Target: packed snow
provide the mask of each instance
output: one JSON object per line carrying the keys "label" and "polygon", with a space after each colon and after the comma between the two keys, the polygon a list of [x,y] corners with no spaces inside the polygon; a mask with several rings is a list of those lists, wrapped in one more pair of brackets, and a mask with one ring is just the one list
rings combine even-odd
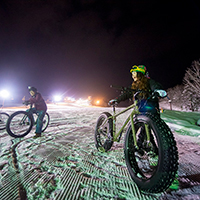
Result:
{"label": "packed snow", "polygon": [[[119,143],[115,143],[110,151],[106,153],[101,153],[96,150],[94,143],[94,130],[99,114],[106,111],[112,113],[112,108],[106,107],[99,107],[58,105],[48,104],[48,110],[51,120],[49,126],[41,138],[33,139],[34,129],[26,137],[17,139],[9,136],[5,130],[1,131],[0,140],[0,145],[1,149],[0,156],[0,196],[12,200],[21,198],[34,199],[47,199],[51,200],[56,199],[119,199],[166,199],[170,197],[177,199],[177,197],[196,199],[200,199],[199,197],[200,183],[197,181],[188,189],[183,188],[176,191],[155,195],[148,195],[141,193],[130,177],[126,168],[123,151],[123,137]],[[179,175],[183,176],[186,166],[191,165],[193,169],[199,172],[199,167],[193,160],[193,158],[198,159],[200,155],[200,127],[195,124],[200,117],[200,113],[194,113],[166,110],[160,115],[166,122],[172,130],[176,139],[181,137],[181,142],[178,142],[178,146],[186,146],[192,144],[184,139],[189,137],[195,148],[195,152],[191,152],[189,160],[182,159],[183,155],[179,155],[180,159],[180,164]],[[9,114],[19,110],[25,110],[25,107],[17,107],[15,108],[7,108],[3,110]],[[127,114],[125,112],[117,121],[119,128],[126,118]],[[117,111],[124,109],[118,106]]]}

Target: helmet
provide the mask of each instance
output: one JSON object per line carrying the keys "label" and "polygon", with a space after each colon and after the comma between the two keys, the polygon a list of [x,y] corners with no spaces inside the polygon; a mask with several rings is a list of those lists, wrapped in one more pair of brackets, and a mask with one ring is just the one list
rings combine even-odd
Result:
{"label": "helmet", "polygon": [[32,91],[37,92],[37,89],[35,87],[29,86],[28,87],[29,91]]}
{"label": "helmet", "polygon": [[137,65],[139,66],[135,65],[134,65],[130,71],[131,73],[134,72],[140,72],[144,74],[145,76],[146,71],[146,67],[143,65]]}

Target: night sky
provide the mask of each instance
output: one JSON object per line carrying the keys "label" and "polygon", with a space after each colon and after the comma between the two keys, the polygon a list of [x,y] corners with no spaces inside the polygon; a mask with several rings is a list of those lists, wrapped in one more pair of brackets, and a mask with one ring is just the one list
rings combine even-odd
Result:
{"label": "night sky", "polygon": [[118,95],[114,90],[109,87],[111,84],[123,86],[130,85],[132,81],[130,72],[129,71],[134,64],[145,64],[151,77],[161,83],[166,89],[182,83],[186,68],[191,66],[191,62],[200,58],[200,7],[198,1],[189,0],[183,1],[172,1],[142,0],[70,0],[66,1],[60,0],[0,0],[0,89],[5,88],[11,92],[14,98],[21,97],[28,95],[27,86],[31,85],[37,87],[44,97],[56,94],[63,94],[66,96],[80,97],[95,96],[103,97],[110,99]]}

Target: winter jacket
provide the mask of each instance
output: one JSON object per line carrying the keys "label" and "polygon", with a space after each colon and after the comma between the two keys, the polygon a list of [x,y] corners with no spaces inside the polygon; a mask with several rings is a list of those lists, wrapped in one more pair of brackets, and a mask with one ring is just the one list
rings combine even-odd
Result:
{"label": "winter jacket", "polygon": [[[143,113],[148,112],[157,113],[159,110],[159,106],[158,99],[156,96],[154,99],[150,98],[146,100],[147,99],[139,99],[138,103],[139,109],[139,111]],[[131,89],[131,87],[130,85],[126,91],[125,91],[119,96],[116,99],[118,103],[122,101],[133,98],[134,94],[130,89]],[[155,81],[152,79],[148,79],[148,83],[150,88],[150,91],[148,92],[152,92],[156,90],[157,89],[163,89],[163,86],[159,83]]]}
{"label": "winter jacket", "polygon": [[42,110],[46,112],[47,108],[47,106],[45,102],[40,93],[36,93],[35,96],[31,97],[28,101],[32,104],[34,104],[36,110],[41,111],[42,111]]}

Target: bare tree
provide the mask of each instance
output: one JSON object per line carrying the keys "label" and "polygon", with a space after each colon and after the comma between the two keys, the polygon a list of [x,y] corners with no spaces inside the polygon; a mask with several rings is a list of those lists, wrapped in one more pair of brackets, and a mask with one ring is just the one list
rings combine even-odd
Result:
{"label": "bare tree", "polygon": [[191,66],[191,67],[187,69],[183,80],[184,86],[185,88],[184,89],[191,92],[196,94],[200,96],[200,61],[194,61]]}
{"label": "bare tree", "polygon": [[193,61],[191,67],[187,68],[185,75],[183,79],[184,89],[183,93],[185,100],[186,105],[185,106],[191,110],[194,111],[198,110],[198,108],[200,104],[200,67],[200,60],[196,61]]}
{"label": "bare tree", "polygon": [[175,87],[167,89],[168,98],[161,99],[160,101],[163,105],[164,103],[171,109],[180,109],[182,110],[184,106],[183,95],[184,86],[182,85],[176,85]]}

